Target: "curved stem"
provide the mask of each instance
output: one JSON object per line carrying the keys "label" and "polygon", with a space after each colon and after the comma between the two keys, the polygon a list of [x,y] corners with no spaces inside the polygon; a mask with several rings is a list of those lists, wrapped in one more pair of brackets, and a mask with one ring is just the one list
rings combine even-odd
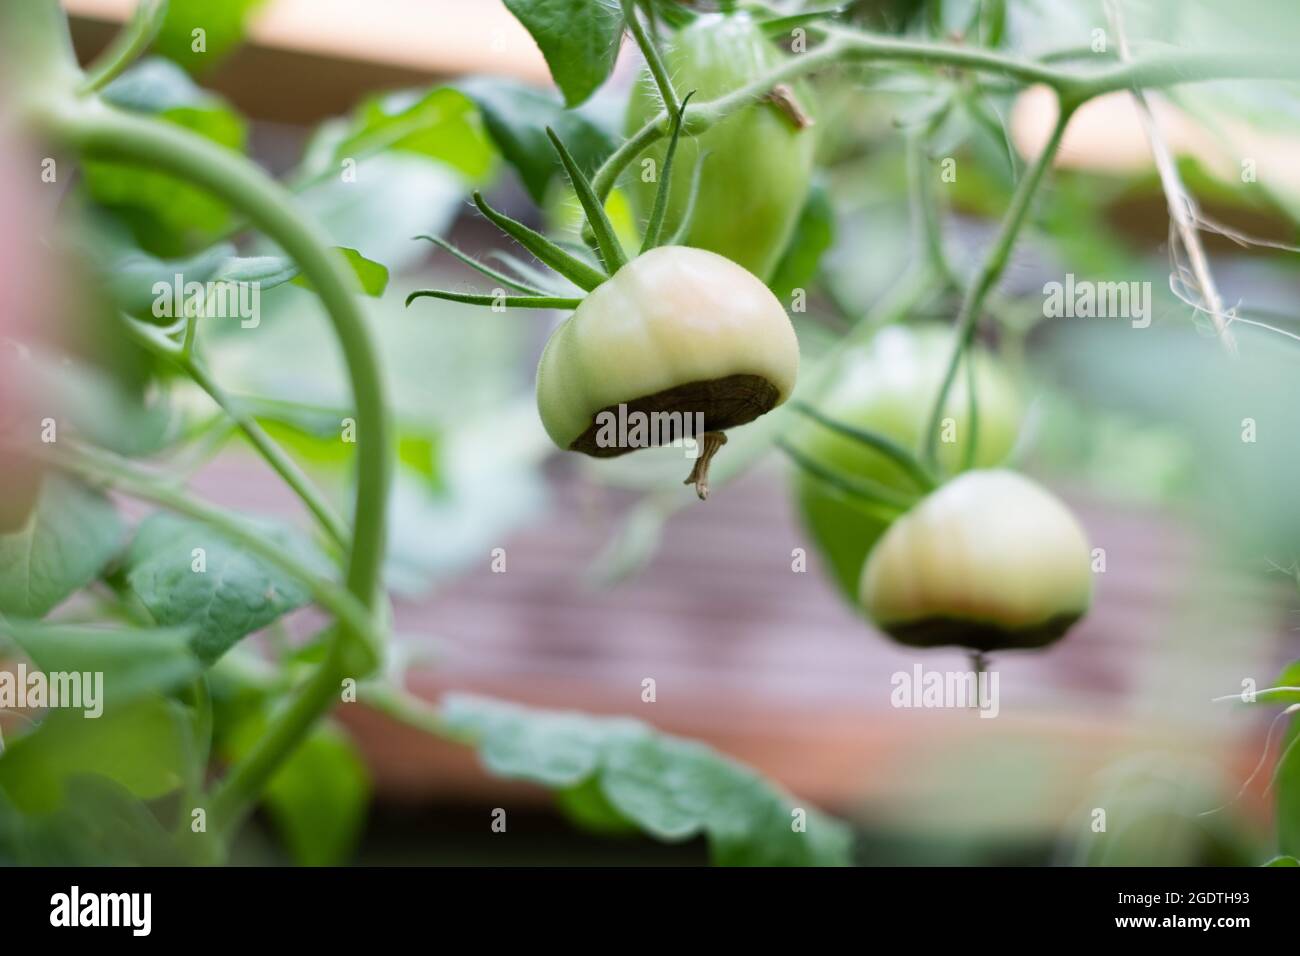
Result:
{"label": "curved stem", "polygon": [[330,538],[341,548],[348,548],[349,530],[301,468],[266,432],[254,418],[243,412],[208,372],[205,366],[190,356],[179,363],[186,372],[233,421],[263,458],[296,494],[317,520]]}
{"label": "curved stem", "polygon": [[341,684],[350,671],[338,656],[339,644],[332,643],[326,658],[300,689],[288,707],[281,711],[255,746],[227,775],[213,793],[209,802],[209,817],[218,835],[229,836],[249,806],[256,801],[267,781],[272,778],[287,754],[293,751],[320,717],[339,699]]}
{"label": "curved stem", "polygon": [[967,288],[956,322],[955,339],[951,355],[931,412],[923,452],[923,460],[932,468],[937,468],[937,448],[943,413],[964,354],[972,339],[986,298],[1003,273],[1038,187],[1057,150],[1072,114],[1073,106],[1058,97],[1058,117],[1049,141],[1019,183],[1003,222],[997,239],[975,279]]}
{"label": "curved stem", "polygon": [[350,592],[341,587],[235,518],[228,512],[203,500],[184,488],[164,481],[129,461],[104,450],[60,442],[58,447],[44,446],[34,451],[44,461],[94,484],[108,486],[130,497],[153,503],[206,524],[303,585],[317,603],[361,635],[368,642],[378,646],[381,636],[367,608]]}
{"label": "curved stem", "polygon": [[[371,673],[381,661],[386,609],[380,591],[386,537],[387,503],[393,465],[391,425],[376,349],[357,294],[356,278],[332,249],[326,234],[296,211],[291,196],[249,160],[179,127],[113,110],[96,100],[49,102],[34,118],[44,132],[86,154],[144,164],[205,188],[239,210],[295,260],[322,300],[342,350],[357,407],[358,472],[354,527],[345,578],[350,601],[339,601],[332,588],[317,582],[312,595],[338,617],[339,625],[327,659],[306,689],[273,722],[266,736],[277,744],[273,751],[260,746],[234,767],[216,795],[221,812],[211,815],[217,832],[231,832],[271,778],[281,758],[301,742],[313,723],[330,708],[334,697],[320,692],[327,683],[332,687],[339,667],[359,678]],[[283,566],[280,554],[263,554]]]}
{"label": "curved stem", "polygon": [[867,446],[882,454],[903,470],[920,490],[927,492],[934,489],[936,483],[933,476],[912,453],[886,435],[845,423],[825,415],[813,407],[801,401],[796,401],[791,404],[792,410],[806,416],[826,428]]}
{"label": "curved stem", "polygon": [[[94,101],[54,105],[39,117],[50,134],[84,152],[98,156],[137,162],[172,174],[203,187],[240,210],[294,259],[320,296],[337,335],[350,376],[357,410],[358,476],[354,529],[347,574],[347,587],[366,608],[377,604],[386,532],[386,506],[392,467],[390,424],[377,352],[356,292],[355,277],[346,269],[321,230],[303,219],[284,190],[248,160],[178,127],[114,110]],[[354,628],[346,627],[341,633],[357,639]]]}
{"label": "curved stem", "polygon": [[[735,111],[758,100],[774,86],[840,62],[903,62],[970,70],[1004,77],[1022,85],[1040,83],[1051,87],[1071,109],[1089,99],[1108,92],[1136,87],[1148,88],[1222,79],[1300,79],[1300,58],[1284,54],[1232,53],[1185,51],[1160,53],[1126,64],[1093,71],[1076,71],[1059,68],[1049,63],[1010,56],[990,50],[952,44],[905,40],[841,28],[826,28],[828,40],[811,51],[789,57],[773,70],[731,93],[687,108],[684,122],[686,135],[696,135]],[[592,181],[598,197],[606,197],[620,173],[646,148],[669,133],[670,114],[663,110],[609,155]]]}
{"label": "curved stem", "polygon": [[142,0],[137,6],[130,22],[119,32],[110,45],[88,70],[86,78],[79,89],[84,93],[94,92],[102,89],[123,72],[143,54],[156,37],[161,27],[168,8],[168,0]]}
{"label": "curved stem", "polygon": [[347,528],[305,473],[250,415],[244,413],[195,356],[164,336],[155,334],[130,317],[122,316],[124,325],[139,343],[183,371],[219,406],[246,437],[263,458],[298,496],[330,538],[341,548],[347,549],[349,534]]}
{"label": "curved stem", "polygon": [[627,25],[643,55],[661,96],[665,110],[671,116],[677,115],[681,106],[662,58],[653,40],[646,32],[637,14],[633,0],[622,0],[623,11]]}

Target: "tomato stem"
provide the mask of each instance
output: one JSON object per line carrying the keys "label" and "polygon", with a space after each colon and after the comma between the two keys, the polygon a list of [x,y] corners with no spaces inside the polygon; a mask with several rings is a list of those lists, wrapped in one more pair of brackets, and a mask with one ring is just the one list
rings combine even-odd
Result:
{"label": "tomato stem", "polygon": [[702,501],[707,500],[709,493],[708,473],[710,464],[717,452],[728,440],[726,434],[720,431],[708,431],[702,437],[702,452],[696,460],[689,476],[683,483],[694,486],[698,497]]}
{"label": "tomato stem", "polygon": [[972,341],[985,300],[1004,271],[1037,189],[1057,150],[1072,115],[1073,106],[1058,96],[1058,117],[1048,142],[1019,183],[1003,222],[997,239],[974,281],[968,287],[957,318],[952,353],[934,403],[925,435],[922,459],[934,470],[939,470],[938,446],[943,417],[956,376],[967,349]]}
{"label": "tomato stem", "polygon": [[665,112],[670,117],[674,117],[680,112],[681,104],[672,85],[667,69],[657,47],[652,39],[646,32],[638,16],[633,0],[621,0],[627,26],[644,57],[661,96]]}
{"label": "tomato stem", "polygon": [[[777,85],[840,63],[900,62],[964,69],[993,74],[1024,85],[1039,83],[1050,86],[1071,109],[1104,93],[1133,88],[1157,88],[1185,83],[1229,79],[1300,79],[1300,59],[1285,54],[1170,51],[1096,71],[1068,70],[1037,60],[1019,58],[978,47],[900,39],[848,28],[825,26],[819,31],[829,38],[814,49],[791,56],[762,77],[714,100],[693,105],[686,111],[685,132],[694,136],[767,95]],[[608,156],[593,178],[593,188],[603,201],[620,174],[645,149],[668,134],[671,113],[666,110],[651,119]]]}
{"label": "tomato stem", "polygon": [[102,89],[134,63],[148,48],[160,31],[168,8],[168,0],[142,0],[135,8],[132,18],[90,68],[79,90],[84,93],[94,92]]}
{"label": "tomato stem", "polygon": [[[169,173],[206,189],[241,212],[295,260],[320,297],[340,343],[357,407],[357,492],[346,578],[349,602],[338,601],[331,586],[314,581],[313,595],[339,617],[340,625],[330,645],[330,653],[307,691],[294,700],[245,759],[235,765],[213,794],[211,824],[220,833],[230,833],[259,796],[275,770],[305,737],[312,723],[327,711],[334,697],[320,693],[321,686],[337,687],[337,669],[344,667],[360,678],[376,668],[382,655],[382,635],[385,629],[381,585],[387,526],[387,505],[394,459],[391,423],[377,351],[358,294],[356,280],[320,228],[303,217],[286,191],[249,160],[175,125],[114,110],[97,99],[47,101],[33,118],[46,133],[86,154],[136,163]],[[223,531],[243,528],[213,508],[205,518]],[[283,568],[289,560],[261,542],[253,549]],[[242,529],[243,538],[257,537]]]}

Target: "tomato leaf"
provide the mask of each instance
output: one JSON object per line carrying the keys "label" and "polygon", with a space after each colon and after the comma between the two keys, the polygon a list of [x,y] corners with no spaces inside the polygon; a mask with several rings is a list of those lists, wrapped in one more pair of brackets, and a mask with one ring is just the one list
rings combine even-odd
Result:
{"label": "tomato leaf", "polygon": [[251,256],[229,258],[222,265],[214,277],[214,281],[224,281],[234,283],[258,283],[260,289],[264,292],[293,280],[299,273],[298,267],[292,260],[282,256]]}
{"label": "tomato leaf", "polygon": [[58,475],[46,477],[36,509],[23,529],[0,537],[0,614],[21,618],[40,618],[97,577],[115,554],[122,538],[122,525],[113,506],[103,495]]}
{"label": "tomato leaf", "polygon": [[107,777],[87,775],[70,777],[66,783],[62,805],[54,812],[23,815],[0,794],[0,865],[37,866],[178,866],[188,862],[149,808],[128,790]]}
{"label": "tomato leaf", "polygon": [[541,205],[552,179],[562,171],[545,130],[549,126],[561,138],[584,174],[591,175],[614,149],[613,137],[595,119],[583,112],[569,110],[551,93],[511,81],[488,77],[475,77],[458,84],[461,92],[477,105],[488,133],[506,161],[517,171],[532,199]]}
{"label": "tomato leaf", "polygon": [[469,183],[480,183],[490,175],[495,159],[494,151],[485,133],[474,103],[454,87],[440,86],[432,89],[401,91],[367,99],[348,119],[328,123],[321,127],[306,150],[298,175],[314,177],[337,174],[348,159],[356,161],[388,150],[411,153],[442,163],[461,173]]}
{"label": "tomato leaf", "polygon": [[[209,193],[169,175],[136,164],[103,160],[87,160],[84,164],[86,189],[96,201],[114,209],[133,225],[136,237],[153,252],[172,256],[199,245],[205,245],[231,222],[230,208]],[[246,138],[246,123],[219,97],[200,88],[176,65],[164,59],[152,58],[140,62],[107,86],[102,95],[112,105],[173,123],[232,150],[243,152]]]}
{"label": "tomato leaf", "polygon": [[[264,793],[264,805],[293,859],[302,866],[336,866],[346,862],[353,851],[364,824],[370,793],[370,782],[367,769],[350,737],[329,724],[319,727],[277,770]],[[259,712],[236,727],[227,743],[233,758],[246,753],[266,730],[266,715]]]}
{"label": "tomato leaf", "polygon": [[243,40],[248,22],[265,0],[171,0],[154,47],[161,53],[195,73],[205,72],[213,68]]}
{"label": "tomato leaf", "polygon": [[[143,521],[127,553],[124,570],[127,584],[160,625],[192,627],[194,651],[208,664],[216,660],[240,639],[309,602],[309,594],[301,584],[263,562],[203,523],[161,513]],[[324,562],[311,546],[287,529],[276,526],[259,527],[259,533],[314,564]]]}
{"label": "tomato leaf", "polygon": [[[1256,695],[1256,700],[1262,703],[1274,704],[1279,703],[1291,704],[1300,703],[1300,690],[1279,690],[1268,692],[1261,692]],[[1285,666],[1271,686],[1279,687],[1300,688],[1300,659]]]}
{"label": "tomato leaf", "polygon": [[36,731],[10,741],[0,760],[0,788],[21,812],[58,808],[70,779],[87,774],[111,779],[139,798],[154,799],[171,792],[193,776],[195,765],[191,712],[179,702],[154,695],[124,705],[112,700],[101,717],[87,720],[80,709],[51,709]]}
{"label": "tomato leaf", "polygon": [[[344,247],[335,247],[336,251],[340,252],[355,274],[364,293],[372,297],[381,297],[388,286],[389,270],[383,265],[365,257],[355,249]],[[292,280],[294,284],[310,289],[314,287],[306,276],[299,275]]]}
{"label": "tomato leaf", "polygon": [[[171,287],[180,275],[182,285],[191,282],[205,283],[210,280],[218,279],[233,255],[234,247],[223,243],[186,258],[172,259],[161,259],[142,251],[132,249],[117,257],[105,269],[105,280],[118,308],[132,316],[153,320],[153,306],[158,297],[154,287],[159,282]],[[165,324],[173,321],[173,317],[164,317]]]}
{"label": "tomato leaf", "polygon": [[[359,159],[353,175],[346,179],[338,174],[316,179],[298,193],[299,206],[323,226],[336,246],[358,250],[363,256],[397,270],[420,259],[424,253],[410,238],[419,233],[443,233],[464,204],[464,176],[445,164],[410,152],[390,150]],[[267,242],[258,252],[282,254],[275,246]]]}
{"label": "tomato leaf", "polygon": [[822,184],[815,184],[810,191],[790,241],[768,285],[777,297],[787,304],[789,296],[796,288],[805,288],[816,277],[822,257],[834,244],[836,235],[835,212],[828,192]]}
{"label": "tomato leaf", "polygon": [[193,679],[202,671],[202,665],[190,646],[191,633],[185,629],[113,628],[98,626],[8,622],[0,624],[0,634],[8,634],[32,662],[43,672],[86,672],[103,674],[103,686],[115,705],[123,704],[152,691],[170,691]]}
{"label": "tomato leaf", "polygon": [[505,0],[505,5],[527,29],[544,55],[554,80],[564,95],[566,105],[573,107],[586,101],[611,74],[619,49],[624,27],[623,12],[617,3],[593,2],[589,0]]}
{"label": "tomato leaf", "polygon": [[[477,696],[456,694],[445,699],[442,715],[452,733],[476,745],[486,769],[502,777],[525,780],[567,792],[565,804],[580,807],[607,829],[620,818],[659,840],[676,843],[702,835],[708,837],[714,862],[723,865],[847,865],[852,835],[845,825],[799,802],[746,767],[697,742],[662,734],[640,721],[627,718],[592,717],[574,712],[536,710]],[[603,799],[596,814],[589,790],[594,785]]]}

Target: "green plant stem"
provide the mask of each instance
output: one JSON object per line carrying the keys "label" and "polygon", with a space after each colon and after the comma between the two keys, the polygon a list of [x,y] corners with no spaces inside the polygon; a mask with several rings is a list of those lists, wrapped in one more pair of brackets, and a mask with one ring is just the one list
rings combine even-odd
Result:
{"label": "green plant stem", "polygon": [[143,54],[156,37],[161,27],[168,8],[168,0],[140,0],[130,22],[119,32],[110,45],[88,70],[87,75],[79,90],[84,93],[94,92],[102,89],[123,72]]}
{"label": "green plant stem", "polygon": [[778,438],[775,442],[776,447],[784,453],[800,468],[826,484],[874,511],[881,517],[891,521],[899,515],[908,511],[916,503],[916,496],[901,493],[877,481],[839,473],[810,457],[786,440]]}
{"label": "green plant stem", "polygon": [[907,171],[909,198],[913,223],[914,239],[921,255],[932,271],[949,288],[959,284],[943,247],[938,206],[932,189],[926,142],[936,125],[932,122],[910,136],[907,145]]}
{"label": "green plant stem", "polygon": [[373,608],[377,604],[386,534],[386,507],[393,464],[391,429],[377,352],[357,294],[355,278],[331,248],[328,237],[298,214],[288,193],[246,159],[178,127],[114,110],[94,101],[53,105],[40,116],[47,133],[89,154],[147,164],[204,187],[247,214],[252,222],[283,248],[313,284],[333,324],[349,373],[357,407],[358,475],[354,530],[346,585],[363,605]]}
{"label": "green plant stem", "polygon": [[[41,132],[86,154],[144,164],[207,189],[245,215],[292,258],[313,285],[331,321],[347,367],[357,410],[358,472],[353,534],[346,572],[346,587],[355,603],[339,600],[332,586],[314,585],[313,596],[339,617],[339,627],[331,644],[329,661],[321,666],[318,679],[333,681],[338,658],[356,677],[363,677],[380,665],[386,609],[380,594],[387,525],[387,505],[393,466],[393,438],[377,351],[357,295],[356,278],[332,248],[327,235],[297,211],[290,195],[250,161],[180,127],[114,110],[95,100],[59,100],[42,102],[32,116]],[[231,785],[219,788],[221,812],[210,821],[219,832],[231,832],[256,799],[278,765],[261,746],[230,771]],[[333,696],[305,692],[272,725],[266,737],[277,746],[271,756],[280,761],[302,741],[313,722],[329,710]]]}
{"label": "green plant stem", "polygon": [[[808,52],[788,57],[770,72],[724,96],[686,108],[683,130],[691,137],[699,134],[735,111],[758,101],[774,86],[838,63],[902,62],[970,70],[991,74],[1025,84],[1041,83],[1053,88],[1071,110],[1087,100],[1105,93],[1137,87],[1149,88],[1223,79],[1300,79],[1300,57],[1282,54],[1170,51],[1096,71],[1076,71],[975,47],[899,39],[843,28],[826,28],[827,41]],[[670,133],[671,114],[663,110],[615,150],[604,162],[592,180],[596,192],[603,200],[623,170],[646,148]]]}
{"label": "green plant stem", "polygon": [[293,752],[320,718],[340,699],[342,681],[349,676],[350,668],[340,659],[340,644],[331,641],[325,659],[299,689],[288,705],[276,715],[265,733],[241,761],[235,764],[212,793],[209,802],[209,820],[219,836],[229,837],[250,806],[254,804],[287,755]]}
{"label": "green plant stem", "polygon": [[466,743],[471,742],[452,732],[435,705],[401,688],[386,684],[365,684],[359,691],[358,700],[376,711],[427,734],[445,739]]}
{"label": "green plant stem", "polygon": [[247,159],[179,127],[111,109],[92,100],[73,104],[64,102],[43,112],[40,118],[49,134],[89,154],[141,163],[202,186],[243,212],[297,263],[322,300],[340,343],[357,405],[358,473],[354,528],[346,585],[363,605],[373,608],[378,602],[386,529],[386,507],[393,464],[391,427],[377,351],[357,294],[355,277],[330,246],[329,237],[299,214],[290,195]]}
{"label": "green plant stem", "polygon": [[263,458],[298,496],[315,517],[331,539],[341,548],[347,549],[349,537],[348,529],[304,472],[252,417],[243,412],[212,377],[204,365],[191,357],[183,360],[181,366],[190,376],[235,423]]}
{"label": "green plant stem", "polygon": [[1072,115],[1072,108],[1058,98],[1059,114],[1048,143],[1027,171],[1018,185],[1002,224],[998,237],[975,278],[967,288],[956,322],[953,350],[933,406],[925,435],[922,459],[933,469],[938,469],[937,450],[942,419],[949,395],[965,353],[972,340],[986,298],[1004,271],[1035,194],[1055,154]]}
{"label": "green plant stem", "polygon": [[934,477],[911,452],[886,435],[838,421],[822,413],[815,408],[801,401],[791,403],[792,410],[799,413],[826,428],[869,447],[888,458],[904,471],[918,488],[927,492],[933,489],[936,483]]}
{"label": "green plant stem", "polygon": [[305,473],[250,415],[246,414],[215,380],[204,365],[192,353],[186,353],[166,336],[152,334],[133,319],[123,316],[124,323],[133,336],[144,346],[185,372],[226,414],[243,433],[262,457],[296,494],[316,519],[328,536],[341,548],[347,549],[349,534],[347,528]]}
{"label": "green plant stem", "polygon": [[673,87],[668,72],[658,49],[653,40],[646,32],[639,18],[633,0],[622,0],[622,7],[627,25],[646,62],[660,94],[665,111],[670,116],[675,116],[680,112],[681,104]]}
{"label": "green plant stem", "polygon": [[50,464],[94,484],[110,487],[130,497],[151,502],[209,525],[225,536],[301,583],[318,603],[348,626],[358,631],[366,641],[377,644],[383,639],[367,608],[350,592],[283,550],[226,511],[110,452],[61,441],[57,446],[46,446],[28,451]]}

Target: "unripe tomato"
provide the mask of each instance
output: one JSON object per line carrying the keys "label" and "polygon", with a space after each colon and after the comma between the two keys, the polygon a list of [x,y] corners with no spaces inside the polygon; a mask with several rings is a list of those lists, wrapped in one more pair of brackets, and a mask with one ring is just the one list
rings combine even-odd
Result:
{"label": "unripe tomato", "polygon": [[[939,326],[893,326],[883,329],[865,346],[847,351],[838,367],[832,387],[815,404],[829,417],[888,436],[907,448],[918,448],[952,350],[952,330]],[[856,606],[858,582],[869,550],[888,525],[882,519],[800,471],[796,477],[796,495],[805,524],[828,566],[841,593]],[[1015,387],[1006,371],[984,350],[976,350],[978,437],[972,467],[985,468],[1001,463],[1011,451],[1018,433],[1023,409]],[[809,422],[800,435],[798,444],[815,460],[845,475],[870,479],[898,490],[914,491],[915,486],[897,464],[870,447]],[[953,421],[956,441],[939,445],[939,459],[946,468],[956,470],[963,461],[970,436],[965,371],[955,381],[945,412]]]}
{"label": "unripe tomato", "polygon": [[[766,282],[786,248],[810,188],[816,142],[813,127],[801,126],[773,103],[757,103],[733,114],[696,137],[683,139],[678,147],[665,224],[666,234],[674,235],[688,206],[693,172],[701,155],[705,155],[698,200],[685,244],[723,254]],[[676,89],[683,94],[695,91],[693,103],[703,103],[742,87],[780,63],[782,55],[747,14],[703,15],[671,39],[663,56]],[[662,105],[648,72],[635,84],[626,117],[629,132],[639,129],[661,112]],[[658,184],[642,174],[645,167],[637,165],[628,178],[629,197],[642,220],[650,215]],[[654,180],[662,166],[667,147],[663,141],[645,152],[642,159],[653,159]],[[790,89],[802,109],[809,110],[810,96],[805,85],[797,84]]]}
{"label": "unripe tomato", "polygon": [[626,406],[625,412],[701,414],[706,431],[716,432],[749,422],[784,401],[793,390],[798,366],[798,344],[791,322],[778,300],[759,280],[733,262],[706,250],[664,245],[635,258],[590,293],[548,341],[538,367],[537,396],[540,415],[548,434],[559,447],[607,458],[633,451],[636,447],[602,442],[596,415]]}
{"label": "unripe tomato", "polygon": [[869,618],[900,643],[922,647],[961,646],[984,652],[1000,649],[1042,647],[1060,638],[1089,608],[1092,587],[1089,546],[1084,532],[1066,506],[1039,485],[1021,475],[1005,470],[970,471],[941,486],[891,525],[872,551],[861,576],[860,601]]}

